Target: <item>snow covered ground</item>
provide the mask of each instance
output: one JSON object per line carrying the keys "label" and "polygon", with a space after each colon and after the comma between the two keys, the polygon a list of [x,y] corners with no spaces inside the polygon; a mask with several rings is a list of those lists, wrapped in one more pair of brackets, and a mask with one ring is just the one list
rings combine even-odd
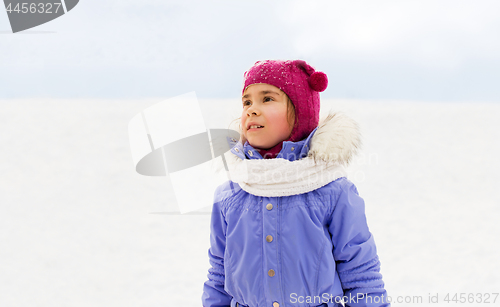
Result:
{"label": "snow covered ground", "polygon": [[[0,306],[201,306],[201,295],[208,268],[209,228],[210,214],[188,215],[160,214],[176,210],[176,205],[168,177],[143,177],[135,172],[130,153],[127,131],[128,121],[142,110],[162,100],[154,99],[136,101],[31,99],[27,100],[0,100]],[[368,223],[376,241],[387,291],[394,300],[398,296],[422,296],[422,303],[393,305],[428,306],[428,296],[439,294],[440,306],[446,293],[500,293],[500,187],[500,103],[466,103],[323,100],[322,113],[330,109],[341,110],[358,121],[362,130],[364,147],[349,169],[350,177],[365,200]],[[229,125],[230,120],[239,116],[240,99],[200,100],[207,126]],[[210,207],[212,199],[199,199]]]}

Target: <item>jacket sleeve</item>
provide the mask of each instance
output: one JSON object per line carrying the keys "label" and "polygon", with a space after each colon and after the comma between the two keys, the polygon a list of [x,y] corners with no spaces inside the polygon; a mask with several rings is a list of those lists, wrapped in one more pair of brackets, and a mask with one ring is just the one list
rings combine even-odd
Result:
{"label": "jacket sleeve", "polygon": [[218,188],[213,199],[215,199],[211,215],[210,238],[210,247],[208,251],[209,260],[211,267],[208,271],[208,279],[204,284],[202,299],[202,303],[204,307],[225,307],[230,306],[232,297],[224,289],[225,280],[224,263],[224,255],[226,243],[226,233],[227,225],[221,210],[221,206],[220,201],[217,201],[217,194],[219,190]]}
{"label": "jacket sleeve", "polygon": [[354,184],[350,181],[346,180],[341,193],[338,197],[337,202],[330,217],[329,230],[332,236],[333,250],[333,255],[336,262],[338,272],[344,292],[344,298],[347,307],[361,307],[390,306],[380,271],[380,263],[377,253],[374,238],[370,232],[366,221],[364,200],[360,197]]}

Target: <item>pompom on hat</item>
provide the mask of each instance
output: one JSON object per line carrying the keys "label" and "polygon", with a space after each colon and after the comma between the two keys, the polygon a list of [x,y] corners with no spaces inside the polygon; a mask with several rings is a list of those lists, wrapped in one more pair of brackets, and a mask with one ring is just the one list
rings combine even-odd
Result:
{"label": "pompom on hat", "polygon": [[300,141],[309,135],[317,126],[319,122],[320,100],[319,93],[325,90],[328,85],[328,80],[325,73],[317,71],[303,60],[266,60],[264,61],[257,61],[249,70],[244,73],[244,84],[242,94],[243,95],[247,87],[253,84],[262,83],[270,84],[279,88],[289,97],[295,108],[295,124],[290,137],[287,141]]}

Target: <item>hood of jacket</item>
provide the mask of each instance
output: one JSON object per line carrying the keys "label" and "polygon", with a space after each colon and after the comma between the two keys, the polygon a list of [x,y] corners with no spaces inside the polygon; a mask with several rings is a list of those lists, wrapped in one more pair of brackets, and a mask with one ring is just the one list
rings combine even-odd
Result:
{"label": "hood of jacket", "polygon": [[345,168],[350,163],[361,147],[361,136],[359,126],[353,119],[341,112],[335,111],[330,111],[327,116],[321,119],[310,140],[307,156],[293,161],[284,158],[264,159],[242,159],[241,153],[243,146],[239,141],[230,151],[225,154],[230,180],[239,184],[242,189],[254,195],[267,197],[295,195],[309,192],[321,187],[339,178],[347,175]]}

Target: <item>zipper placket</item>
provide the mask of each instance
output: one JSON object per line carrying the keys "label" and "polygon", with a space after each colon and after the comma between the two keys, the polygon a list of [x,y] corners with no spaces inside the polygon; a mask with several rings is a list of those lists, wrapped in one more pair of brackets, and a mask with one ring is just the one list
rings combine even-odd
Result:
{"label": "zipper placket", "polygon": [[281,251],[281,229],[282,221],[281,223],[282,218],[281,201],[282,197],[277,197],[278,222],[277,233],[277,239],[278,246],[277,244],[278,252],[278,257],[280,276],[280,294],[281,292],[283,306],[285,306],[285,300],[283,291],[283,269]]}

